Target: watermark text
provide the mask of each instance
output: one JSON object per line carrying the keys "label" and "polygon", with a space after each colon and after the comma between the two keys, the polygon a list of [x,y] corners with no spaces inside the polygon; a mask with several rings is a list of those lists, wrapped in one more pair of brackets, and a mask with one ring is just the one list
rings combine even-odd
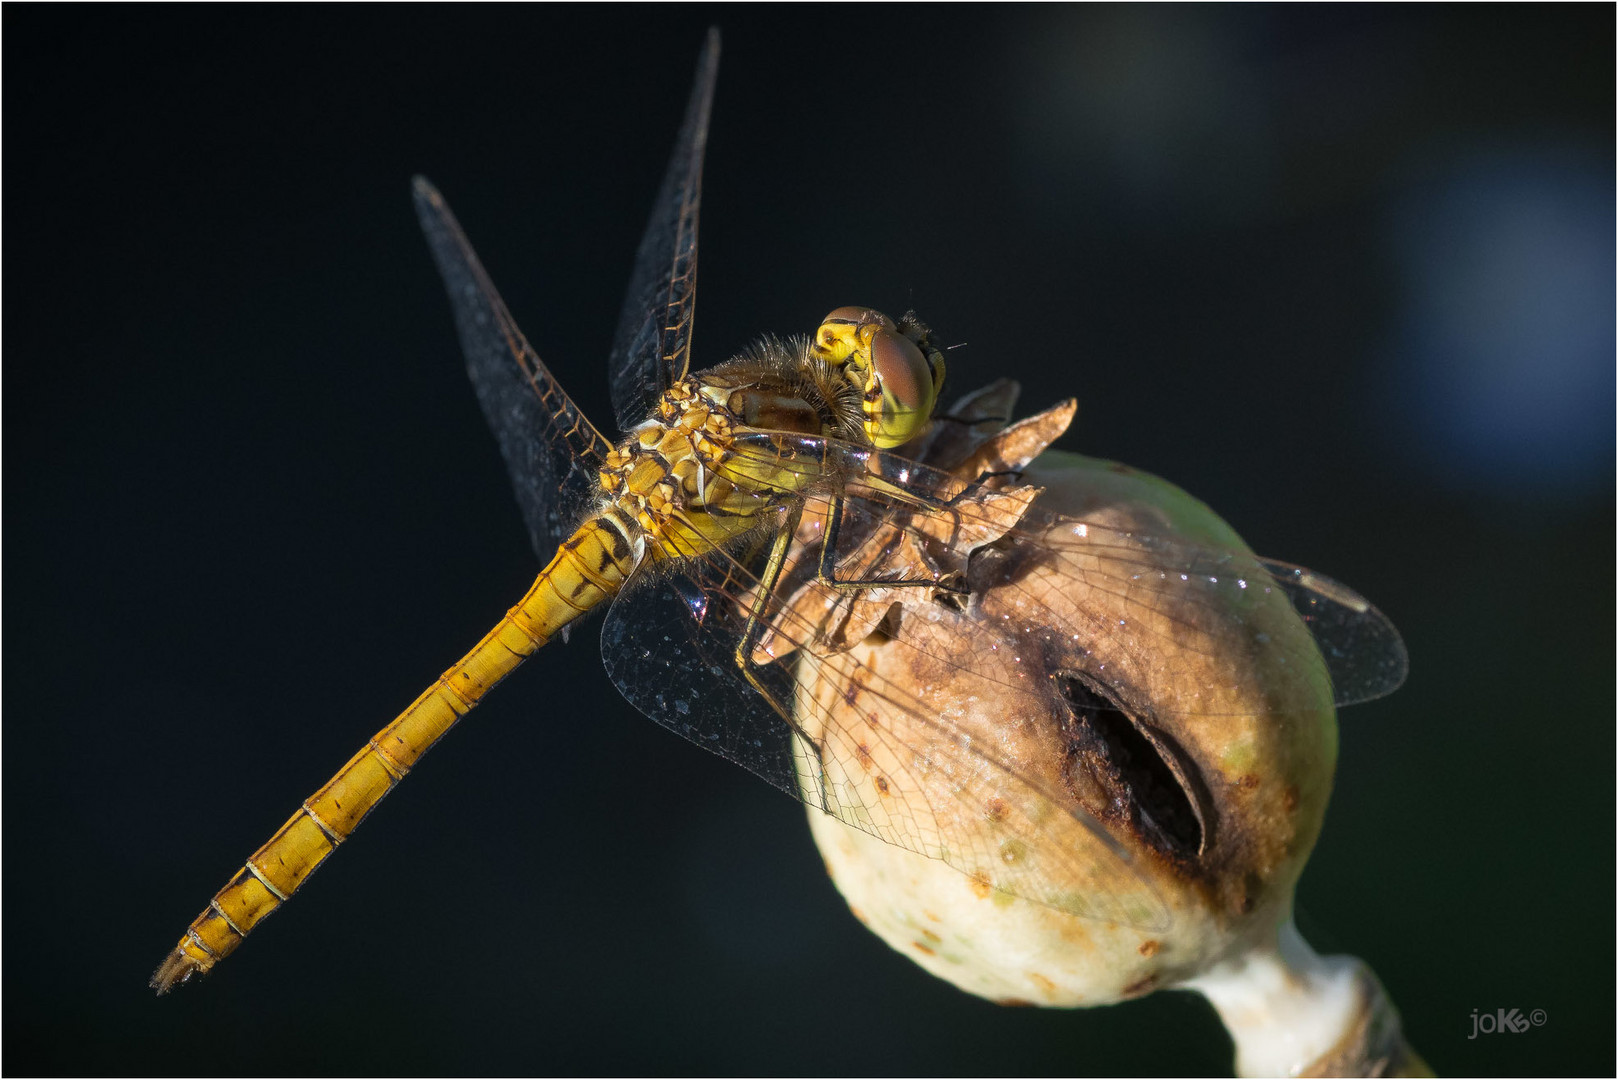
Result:
{"label": "watermark text", "polygon": [[1471,1012],[1472,1031],[1468,1039],[1475,1039],[1481,1034],[1519,1034],[1544,1025],[1548,1018],[1544,1009],[1525,1010],[1500,1008],[1492,1012],[1475,1010]]}

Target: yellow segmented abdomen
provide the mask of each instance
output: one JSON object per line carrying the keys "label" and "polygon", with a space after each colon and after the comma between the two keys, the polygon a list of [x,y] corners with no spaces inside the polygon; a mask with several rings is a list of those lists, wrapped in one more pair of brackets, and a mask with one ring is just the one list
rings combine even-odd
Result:
{"label": "yellow segmented abdomen", "polygon": [[195,974],[204,973],[237,948],[256,925],[285,902],[437,741],[494,686],[564,627],[617,593],[638,562],[644,545],[638,528],[615,509],[589,519],[565,542],[522,599],[481,641],[374,737],[291,817],[246,863],[194,921],[151,978],[151,985],[160,995]]}

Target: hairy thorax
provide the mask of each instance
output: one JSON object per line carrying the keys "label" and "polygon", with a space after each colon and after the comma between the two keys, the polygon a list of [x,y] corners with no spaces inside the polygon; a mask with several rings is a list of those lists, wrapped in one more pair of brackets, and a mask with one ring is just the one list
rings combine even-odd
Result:
{"label": "hairy thorax", "polygon": [[847,418],[846,394],[824,366],[806,358],[802,344],[768,342],[753,354],[681,380],[662,395],[654,414],[607,455],[598,479],[608,501],[652,539],[652,558],[663,559],[699,555],[773,522],[788,501],[802,494],[818,475],[800,459],[778,460],[767,451],[768,433],[850,438],[852,424]]}

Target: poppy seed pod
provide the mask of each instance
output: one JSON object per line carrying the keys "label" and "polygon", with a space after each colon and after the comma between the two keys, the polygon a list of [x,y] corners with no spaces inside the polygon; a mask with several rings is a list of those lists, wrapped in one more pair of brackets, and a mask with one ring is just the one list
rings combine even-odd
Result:
{"label": "poppy seed pod", "polygon": [[[799,758],[811,828],[834,882],[859,920],[902,954],[965,991],[1004,1004],[1083,1006],[1113,1003],[1174,985],[1200,989],[1216,1003],[1237,1041],[1240,1068],[1257,1072],[1418,1067],[1399,1038],[1397,1017],[1364,965],[1320,962],[1289,926],[1293,890],[1322,825],[1337,756],[1332,677],[1292,599],[1224,522],[1198,501],[1162,480],[1120,465],[1043,449],[1072,419],[1069,405],[1004,428],[1017,388],[1000,382],[955,408],[978,426],[913,448],[917,459],[960,476],[1005,474],[1004,497],[1022,492],[1013,528],[972,550],[961,573],[967,592],[892,589],[872,601],[882,612],[871,631],[845,651],[807,654],[797,667],[802,717],[830,716],[850,768]],[[894,820],[926,820],[941,838],[938,849],[882,842],[881,820],[860,829],[812,808],[843,792],[846,805],[895,806]],[[877,709],[861,718],[862,700],[872,694],[926,701],[928,709],[880,714],[914,718],[914,732],[877,731]],[[804,731],[824,745],[827,730]]]}

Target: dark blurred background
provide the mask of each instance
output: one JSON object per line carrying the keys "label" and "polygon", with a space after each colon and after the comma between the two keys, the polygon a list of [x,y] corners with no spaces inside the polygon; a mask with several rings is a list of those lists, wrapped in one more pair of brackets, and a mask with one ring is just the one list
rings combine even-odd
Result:
{"label": "dark blurred background", "polygon": [[[1337,795],[1297,900],[1306,937],[1370,961],[1402,1009],[1412,1040],[1441,1073],[1608,1073],[1614,1068],[1614,10],[1574,8],[513,9],[6,8],[4,12],[5,616],[4,1071],[15,1073],[1223,1073],[1231,1049],[1202,999],[1178,992],[1082,1013],[996,1008],[935,981],[861,929],[825,878],[796,804],[633,713],[602,674],[593,629],[535,658],[466,722],[302,894],[205,983],[156,1001],[145,978],[209,896],[315,787],[517,599],[538,568],[463,372],[446,301],[410,210],[408,177],[425,172],[445,191],[527,335],[589,414],[609,424],[603,362],[634,248],[677,126],[705,25],[725,32],[704,202],[697,362],[714,363],[761,331],[806,332],[838,304],[917,309],[950,342],[953,389],[1015,375],[1029,411],[1073,393],[1082,411],[1064,446],[1158,472],[1209,502],[1259,550],[1340,577],[1381,605],[1408,637],[1412,676],[1395,697],[1344,712]],[[1545,1027],[1470,1040],[1472,1010],[1545,1009]]]}

